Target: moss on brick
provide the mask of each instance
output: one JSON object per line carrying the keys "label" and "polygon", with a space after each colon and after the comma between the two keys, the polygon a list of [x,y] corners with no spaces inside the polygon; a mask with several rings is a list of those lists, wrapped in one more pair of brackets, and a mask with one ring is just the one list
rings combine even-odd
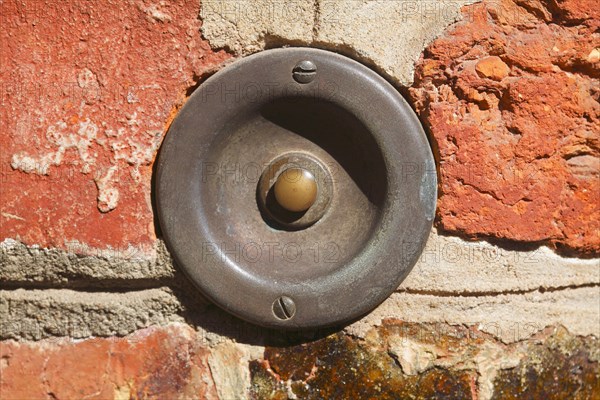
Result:
{"label": "moss on brick", "polygon": [[512,369],[500,371],[494,383],[494,400],[531,399],[568,399],[577,400],[600,399],[600,373],[598,369],[597,352],[598,348],[596,339],[572,337],[564,330],[560,330],[544,343],[531,345],[526,356],[518,366]]}
{"label": "moss on brick", "polygon": [[254,363],[251,370],[255,399],[273,399],[288,398],[288,393],[292,393],[299,398],[308,399],[323,399],[366,398],[389,399],[405,398],[424,399],[472,399],[471,387],[476,376],[475,371],[432,368],[420,375],[409,376],[404,374],[392,357],[382,350],[371,347],[360,341],[341,334],[337,334],[312,343],[282,348],[266,348],[265,359],[270,367],[270,372],[266,364]]}
{"label": "moss on brick", "polygon": [[405,399],[599,399],[600,383],[598,338],[571,335],[564,327],[548,327],[526,340],[507,345],[474,327],[454,326],[443,324],[418,324],[386,319],[383,325],[370,331],[362,340],[340,333],[305,344],[265,348],[264,359],[251,361],[252,394],[254,399]]}

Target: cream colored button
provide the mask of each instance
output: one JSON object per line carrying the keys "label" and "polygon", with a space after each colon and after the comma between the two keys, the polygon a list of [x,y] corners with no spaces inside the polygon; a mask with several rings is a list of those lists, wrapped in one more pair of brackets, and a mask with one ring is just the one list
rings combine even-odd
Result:
{"label": "cream colored button", "polygon": [[312,206],[316,200],[318,191],[316,181],[313,175],[307,170],[300,168],[290,168],[280,174],[274,186],[274,192],[277,202],[285,209],[292,212],[300,212],[308,210]]}

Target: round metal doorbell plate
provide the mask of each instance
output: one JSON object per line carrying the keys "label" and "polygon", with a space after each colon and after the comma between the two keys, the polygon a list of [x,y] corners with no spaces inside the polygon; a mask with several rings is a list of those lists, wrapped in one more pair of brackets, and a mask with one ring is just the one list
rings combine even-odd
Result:
{"label": "round metal doorbell plate", "polygon": [[435,212],[437,179],[433,156],[419,120],[402,97],[384,78],[357,62],[332,52],[308,48],[289,48],[264,51],[233,63],[203,82],[186,103],[173,122],[160,151],[156,179],[156,199],[161,231],[175,261],[205,296],[224,309],[244,319],[264,326],[288,329],[318,328],[342,324],[363,316],[388,297],[413,268],[428,238]]}

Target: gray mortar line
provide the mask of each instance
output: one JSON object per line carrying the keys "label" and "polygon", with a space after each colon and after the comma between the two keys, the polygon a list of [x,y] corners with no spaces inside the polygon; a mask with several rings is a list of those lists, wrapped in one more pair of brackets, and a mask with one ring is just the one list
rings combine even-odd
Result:
{"label": "gray mortar line", "polygon": [[600,288],[600,283],[584,283],[586,284],[572,285],[568,285],[552,287],[539,287],[531,289],[521,290],[505,290],[496,292],[488,291],[470,291],[466,290],[461,292],[453,291],[428,290],[410,289],[411,288],[395,290],[395,293],[401,293],[421,295],[429,295],[439,297],[484,297],[508,295],[523,295],[536,292],[543,293],[557,292],[585,288],[591,288],[596,287]]}

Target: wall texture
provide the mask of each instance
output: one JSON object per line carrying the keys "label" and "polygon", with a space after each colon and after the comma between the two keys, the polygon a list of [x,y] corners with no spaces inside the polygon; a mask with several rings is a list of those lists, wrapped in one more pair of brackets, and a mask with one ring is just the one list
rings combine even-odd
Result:
{"label": "wall texture", "polygon": [[[554,398],[599,399],[600,260],[600,13],[594,0],[397,1],[325,0],[291,1],[103,1],[38,1],[7,0],[0,2],[0,329],[0,399],[47,398],[212,398],[216,399],[359,398]],[[285,46],[314,46],[345,54],[380,72],[409,100],[426,127],[438,165],[440,185],[436,224],[421,260],[396,292],[370,315],[342,329],[284,334],[259,328],[229,316],[203,299],[174,265],[160,237],[152,202],[152,167],[160,144],[179,108],[204,78],[233,60],[264,49]]]}

